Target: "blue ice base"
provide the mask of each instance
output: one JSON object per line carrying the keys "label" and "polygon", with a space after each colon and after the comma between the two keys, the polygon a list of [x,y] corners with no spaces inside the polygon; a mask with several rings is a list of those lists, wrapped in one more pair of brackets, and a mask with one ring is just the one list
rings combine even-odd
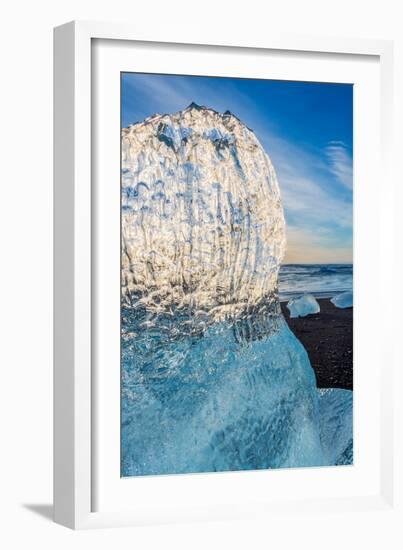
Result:
{"label": "blue ice base", "polygon": [[279,315],[266,332],[253,329],[239,332],[229,323],[215,324],[200,336],[163,336],[154,331],[136,330],[135,325],[124,327],[122,346],[122,476],[136,476],[164,474],[338,465],[352,463],[352,392],[347,390],[317,390],[314,373],[305,350]]}

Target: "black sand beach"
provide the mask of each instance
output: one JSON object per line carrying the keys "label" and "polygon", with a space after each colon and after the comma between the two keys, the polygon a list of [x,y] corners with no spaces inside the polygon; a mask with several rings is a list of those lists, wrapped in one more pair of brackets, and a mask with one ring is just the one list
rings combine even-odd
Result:
{"label": "black sand beach", "polygon": [[353,308],[341,309],[337,308],[327,299],[318,299],[320,306],[320,313],[301,318],[290,318],[286,302],[281,303],[283,313],[290,328],[306,349],[316,376],[318,388],[334,388],[353,389]]}

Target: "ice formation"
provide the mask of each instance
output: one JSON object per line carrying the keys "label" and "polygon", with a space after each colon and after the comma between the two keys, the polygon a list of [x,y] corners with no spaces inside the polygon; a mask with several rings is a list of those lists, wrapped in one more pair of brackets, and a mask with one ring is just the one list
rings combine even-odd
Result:
{"label": "ice formation", "polygon": [[285,246],[284,216],[276,177],[272,164],[253,132],[228,111],[223,114],[194,104],[174,115],[155,115],[122,131],[122,422],[122,476],[324,465],[335,458],[324,451],[322,434],[331,433],[321,425],[315,378],[306,351],[289,329],[280,311],[277,295],[277,277]]}
{"label": "ice formation", "polygon": [[123,130],[122,138],[122,293],[127,303],[147,307],[147,311],[158,313],[191,311],[195,322],[207,314],[210,318],[221,319],[236,315],[267,303],[276,289],[278,272],[285,250],[285,229],[283,212],[276,175],[270,160],[253,132],[229,112],[223,114],[192,104],[188,108],[173,115],[155,115]]}
{"label": "ice formation", "polygon": [[341,308],[348,308],[353,307],[353,293],[349,291],[338,294],[331,299],[331,301],[336,307]]}
{"label": "ice formation", "polygon": [[309,294],[304,294],[304,295],[291,299],[287,304],[287,308],[289,309],[291,318],[300,317],[304,317],[310,314],[320,313],[320,306],[315,297]]}
{"label": "ice formation", "polygon": [[138,331],[136,320],[125,319],[126,335],[136,333],[136,339],[125,340],[123,346],[122,443],[122,472],[124,476],[311,466],[326,465],[326,460],[321,443],[317,393],[314,374],[305,350],[289,329],[283,318],[279,317],[272,327],[245,327],[246,333],[240,334],[231,323],[221,322],[210,326],[201,338],[194,335],[175,339],[150,331]]}
{"label": "ice formation", "polygon": [[352,463],[353,455],[353,392],[350,390],[338,389],[318,389],[319,402],[320,436],[324,455],[326,463],[330,465],[343,465]]}

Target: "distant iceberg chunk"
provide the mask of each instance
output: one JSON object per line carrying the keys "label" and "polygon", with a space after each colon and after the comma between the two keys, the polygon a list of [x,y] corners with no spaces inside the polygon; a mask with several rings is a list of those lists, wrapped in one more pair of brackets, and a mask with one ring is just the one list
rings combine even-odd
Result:
{"label": "distant iceberg chunk", "polygon": [[287,307],[289,309],[291,318],[300,317],[304,317],[310,314],[320,313],[320,308],[319,304],[315,298],[310,294],[305,294],[303,295],[292,299],[288,302]]}
{"label": "distant iceberg chunk", "polygon": [[336,307],[341,308],[348,308],[353,307],[353,294],[351,291],[347,291],[339,294],[335,296],[331,299],[331,301]]}

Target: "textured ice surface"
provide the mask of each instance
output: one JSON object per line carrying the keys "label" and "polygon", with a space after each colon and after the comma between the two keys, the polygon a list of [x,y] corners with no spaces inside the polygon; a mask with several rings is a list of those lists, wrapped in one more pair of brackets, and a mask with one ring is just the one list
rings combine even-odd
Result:
{"label": "textured ice surface", "polygon": [[297,317],[304,317],[310,314],[320,313],[320,306],[315,297],[309,294],[305,294],[303,295],[292,299],[287,303],[287,307],[290,312],[290,317],[294,318]]}
{"label": "textured ice surface", "polygon": [[270,160],[253,132],[229,112],[223,114],[192,104],[185,110],[172,115],[156,115],[122,130],[122,293],[127,304],[143,305],[156,313],[192,309],[194,324],[207,314],[210,319],[223,319],[243,312],[269,300],[277,285],[278,270],[284,254],[285,244],[284,218],[276,176]]}
{"label": "textured ice surface", "polygon": [[353,460],[353,392],[350,390],[338,389],[318,389],[319,400],[320,437],[326,463],[330,465],[352,464]]}
{"label": "textured ice surface", "polygon": [[160,331],[137,331],[138,321],[132,317],[134,312],[128,309],[124,313],[122,423],[122,476],[156,474],[236,470],[324,465],[326,463],[321,444],[317,394],[314,375],[305,350],[289,329],[282,316],[265,322],[254,320],[237,324],[222,322],[210,326],[203,336],[184,336],[163,338]]}
{"label": "textured ice surface", "polygon": [[348,308],[353,307],[353,293],[349,291],[338,294],[331,299],[331,301],[336,307],[341,308]]}
{"label": "textured ice surface", "polygon": [[280,311],[277,295],[277,278],[285,247],[284,219],[276,176],[272,164],[254,134],[229,112],[222,114],[193,104],[175,115],[155,115],[122,131],[122,379],[121,420],[122,472],[123,476],[324,465],[335,458],[324,444],[332,433],[321,420],[314,374],[305,350],[289,329]]}

